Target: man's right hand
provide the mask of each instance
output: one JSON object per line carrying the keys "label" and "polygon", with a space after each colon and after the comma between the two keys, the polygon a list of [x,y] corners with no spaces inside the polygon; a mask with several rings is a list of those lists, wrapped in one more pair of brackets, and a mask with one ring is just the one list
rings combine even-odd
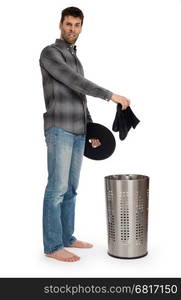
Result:
{"label": "man's right hand", "polygon": [[118,104],[121,104],[122,106],[122,110],[125,110],[130,104],[130,100],[123,96],[117,95],[118,94],[113,94],[111,98],[112,101]]}

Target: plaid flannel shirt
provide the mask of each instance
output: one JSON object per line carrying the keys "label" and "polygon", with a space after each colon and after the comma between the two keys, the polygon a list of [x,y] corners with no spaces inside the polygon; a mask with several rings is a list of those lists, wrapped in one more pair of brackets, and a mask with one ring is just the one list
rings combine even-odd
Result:
{"label": "plaid flannel shirt", "polygon": [[42,50],[39,61],[41,69],[44,97],[45,101],[46,111],[43,115],[44,123],[44,130],[53,126],[62,128],[65,130],[75,134],[86,134],[86,128],[87,122],[92,122],[92,119],[88,110],[86,95],[88,95],[101,98],[107,101],[111,99],[112,94],[113,93],[107,90],[84,78],[84,73],[82,65],[76,55],[76,46],[71,45],[60,39],[56,39],[55,43],[47,46]]}

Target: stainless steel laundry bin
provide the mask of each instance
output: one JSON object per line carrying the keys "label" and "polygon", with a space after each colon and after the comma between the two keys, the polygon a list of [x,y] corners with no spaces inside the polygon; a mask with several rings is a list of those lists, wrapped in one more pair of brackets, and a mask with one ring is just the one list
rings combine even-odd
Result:
{"label": "stainless steel laundry bin", "polygon": [[147,255],[147,243],[148,221],[148,209],[149,187],[149,177],[144,175],[130,174],[121,174],[119,175],[112,175],[104,177],[105,181],[106,207],[107,215],[108,244],[108,254],[114,257],[121,258],[139,258]]}

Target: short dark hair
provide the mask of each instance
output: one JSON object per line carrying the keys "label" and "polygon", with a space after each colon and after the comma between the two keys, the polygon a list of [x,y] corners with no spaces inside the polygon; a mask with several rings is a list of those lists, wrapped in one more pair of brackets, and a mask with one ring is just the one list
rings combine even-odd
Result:
{"label": "short dark hair", "polygon": [[63,23],[64,19],[65,16],[69,16],[78,17],[81,19],[81,26],[83,25],[83,21],[84,17],[83,13],[79,8],[75,7],[69,7],[65,8],[63,11],[62,9],[62,13],[60,22]]}

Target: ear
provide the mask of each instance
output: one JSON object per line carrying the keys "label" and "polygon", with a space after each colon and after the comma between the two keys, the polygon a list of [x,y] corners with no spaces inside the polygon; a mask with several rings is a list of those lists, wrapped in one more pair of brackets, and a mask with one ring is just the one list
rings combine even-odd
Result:
{"label": "ear", "polygon": [[60,21],[59,25],[59,29],[62,30],[62,23]]}

